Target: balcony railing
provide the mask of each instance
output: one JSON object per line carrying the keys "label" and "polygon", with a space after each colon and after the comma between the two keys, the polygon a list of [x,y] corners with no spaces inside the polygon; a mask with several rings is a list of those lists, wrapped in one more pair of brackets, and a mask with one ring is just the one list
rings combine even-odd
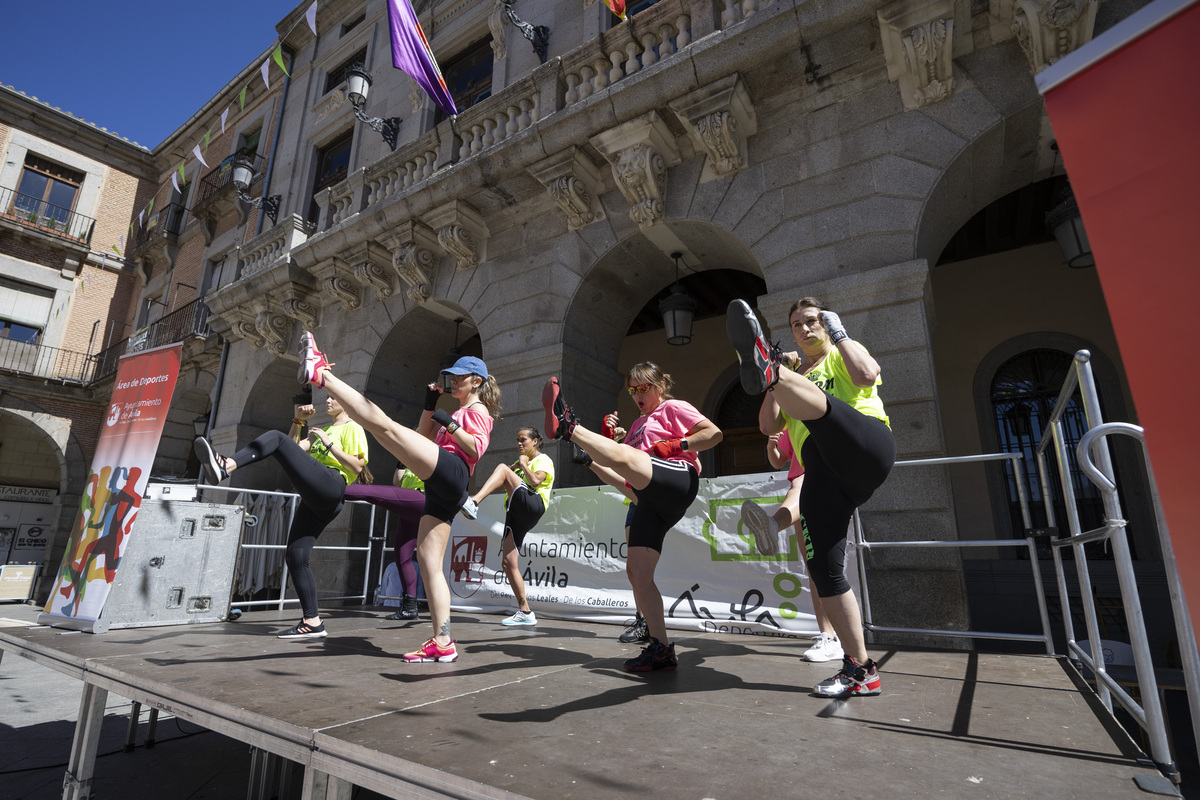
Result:
{"label": "balcony railing", "polygon": [[262,169],[262,157],[257,154],[246,155],[234,154],[227,158],[202,178],[195,203],[202,204],[231,182],[234,161],[239,158],[245,158],[253,164],[255,175],[259,174]]}
{"label": "balcony railing", "polygon": [[35,197],[17,192],[11,189],[0,187],[0,217],[37,230],[65,239],[71,240],[86,246],[90,244],[95,222],[92,218],[74,212],[69,209],[54,205]]}
{"label": "balcony railing", "polygon": [[98,353],[95,357],[95,369],[91,382],[97,382],[114,374],[121,356],[131,353],[184,341],[192,336],[207,337],[211,332],[208,323],[209,311],[202,299],[197,299],[152,323],[146,328]]}
{"label": "balcony railing", "polygon": [[175,237],[181,232],[186,213],[183,206],[172,203],[150,217],[146,222],[145,227],[137,231],[127,252],[132,255],[150,243],[156,238],[166,236]]}
{"label": "balcony railing", "polygon": [[0,339],[0,372],[11,373],[33,377],[63,381],[69,383],[86,384],[89,380],[93,365],[92,357],[84,353],[8,339]]}

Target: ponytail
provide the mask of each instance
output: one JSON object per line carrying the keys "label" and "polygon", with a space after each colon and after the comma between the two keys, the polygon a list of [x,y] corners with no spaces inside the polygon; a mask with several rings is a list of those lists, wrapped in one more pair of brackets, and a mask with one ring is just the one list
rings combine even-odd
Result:
{"label": "ponytail", "polygon": [[365,484],[374,484],[374,477],[368,466],[364,463],[363,467],[357,476],[356,483]]}
{"label": "ponytail", "polygon": [[498,417],[501,409],[500,402],[501,396],[501,392],[498,384],[493,376],[489,375],[487,378],[483,379],[477,391],[480,400],[487,408],[490,415],[494,418]]}

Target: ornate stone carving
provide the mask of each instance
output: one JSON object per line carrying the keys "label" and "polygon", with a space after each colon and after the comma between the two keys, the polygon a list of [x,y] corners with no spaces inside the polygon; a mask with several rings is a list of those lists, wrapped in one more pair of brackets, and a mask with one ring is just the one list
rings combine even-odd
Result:
{"label": "ornate stone carving", "polygon": [[971,33],[970,0],[901,0],[877,11],[890,80],[899,84],[903,103],[907,109],[918,108],[950,97],[954,87],[953,58],[971,51],[973,47]]}
{"label": "ornate stone carving", "polygon": [[282,301],[282,309],[287,316],[300,322],[307,329],[318,327],[319,306],[308,298],[302,297],[290,297]]}
{"label": "ornate stone carving", "polygon": [[320,122],[328,117],[347,103],[348,97],[341,87],[332,91],[332,92],[313,107],[312,112],[315,117],[315,122]]}
{"label": "ornate stone carving", "polygon": [[603,218],[604,214],[599,199],[603,186],[599,170],[580,148],[573,146],[530,167],[529,172],[546,187],[550,196],[567,217],[568,228],[574,231]]}
{"label": "ornate stone carving", "polygon": [[373,289],[378,300],[384,300],[392,296],[395,290],[394,279],[388,269],[392,261],[391,250],[374,241],[365,241],[344,252],[345,261],[353,266],[354,279],[363,286]]}
{"label": "ornate stone carving", "polygon": [[1090,40],[1093,36],[1098,0],[1017,0],[1013,7],[1011,29],[1027,58],[1032,72],[1037,74]]}
{"label": "ornate stone carving", "polygon": [[341,258],[335,256],[315,264],[310,270],[320,283],[322,292],[338,301],[347,311],[356,310],[361,306],[362,294],[359,282],[355,280],[353,267]]}
{"label": "ornate stone carving", "polygon": [[752,100],[740,76],[736,73],[674,100],[669,105],[684,126],[697,150],[706,154],[705,168],[701,176],[701,182],[727,176],[743,168],[747,162],[747,138],[757,132],[756,116]]}
{"label": "ornate stone carving", "polygon": [[488,22],[492,37],[491,45],[494,56],[494,60],[498,61],[504,59],[506,55],[506,49],[503,26],[505,19],[505,12],[507,7],[504,0],[494,0],[493,9],[488,18]]}
{"label": "ornate stone carving", "polygon": [[664,199],[668,167],[680,163],[678,148],[672,133],[658,114],[652,111],[591,138],[591,142],[610,163],[618,187],[630,205],[630,218],[643,229],[663,221],[665,208]]}
{"label": "ornate stone carving", "polygon": [[247,340],[256,349],[262,349],[266,344],[266,340],[259,332],[253,320],[237,320],[231,328],[231,333],[239,338]]}
{"label": "ornate stone carving", "polygon": [[411,108],[413,113],[419,112],[423,106],[426,95],[417,83],[410,77],[407,78],[410,86],[409,97]]}
{"label": "ornate stone carving", "polygon": [[266,344],[269,351],[277,355],[284,355],[292,332],[293,320],[283,314],[269,308],[258,310],[255,319],[254,326]]}
{"label": "ornate stone carving", "polygon": [[488,231],[482,216],[471,206],[461,201],[456,200],[434,209],[424,215],[423,221],[437,232],[437,240],[441,248],[455,257],[458,269],[472,269],[485,258],[483,251],[488,235]]}
{"label": "ornate stone carving", "polygon": [[415,302],[422,303],[432,296],[432,285],[436,272],[439,255],[436,235],[422,223],[410,220],[393,231],[382,243],[392,254],[391,264],[406,287],[406,295]]}

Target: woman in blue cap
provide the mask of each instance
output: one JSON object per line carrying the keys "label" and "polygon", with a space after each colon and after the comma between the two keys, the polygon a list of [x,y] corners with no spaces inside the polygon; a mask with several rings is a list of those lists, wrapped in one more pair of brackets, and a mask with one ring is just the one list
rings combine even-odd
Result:
{"label": "woman in blue cap", "polygon": [[494,416],[499,413],[500,389],[481,359],[468,356],[460,358],[441,374],[449,376],[449,393],[460,405],[453,414],[436,407],[443,390],[439,383],[428,384],[424,410],[415,431],[392,420],[380,408],[330,372],[332,365],[317,347],[311,332],[301,336],[301,363],[298,380],[322,386],[359,423],[425,483],[425,503],[418,530],[417,553],[435,633],[420,649],[403,655],[405,661],[453,662],[459,657],[450,633],[450,592],[442,567],[453,518],[468,500],[467,488],[472,472],[489,445]]}

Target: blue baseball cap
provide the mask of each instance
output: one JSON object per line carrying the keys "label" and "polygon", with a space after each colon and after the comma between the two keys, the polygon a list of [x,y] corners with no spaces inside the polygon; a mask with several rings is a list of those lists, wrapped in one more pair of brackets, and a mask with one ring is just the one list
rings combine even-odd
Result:
{"label": "blue baseball cap", "polygon": [[475,374],[486,379],[488,375],[487,369],[485,364],[480,358],[469,356],[459,357],[452,367],[442,370],[441,374],[449,374],[460,375]]}

